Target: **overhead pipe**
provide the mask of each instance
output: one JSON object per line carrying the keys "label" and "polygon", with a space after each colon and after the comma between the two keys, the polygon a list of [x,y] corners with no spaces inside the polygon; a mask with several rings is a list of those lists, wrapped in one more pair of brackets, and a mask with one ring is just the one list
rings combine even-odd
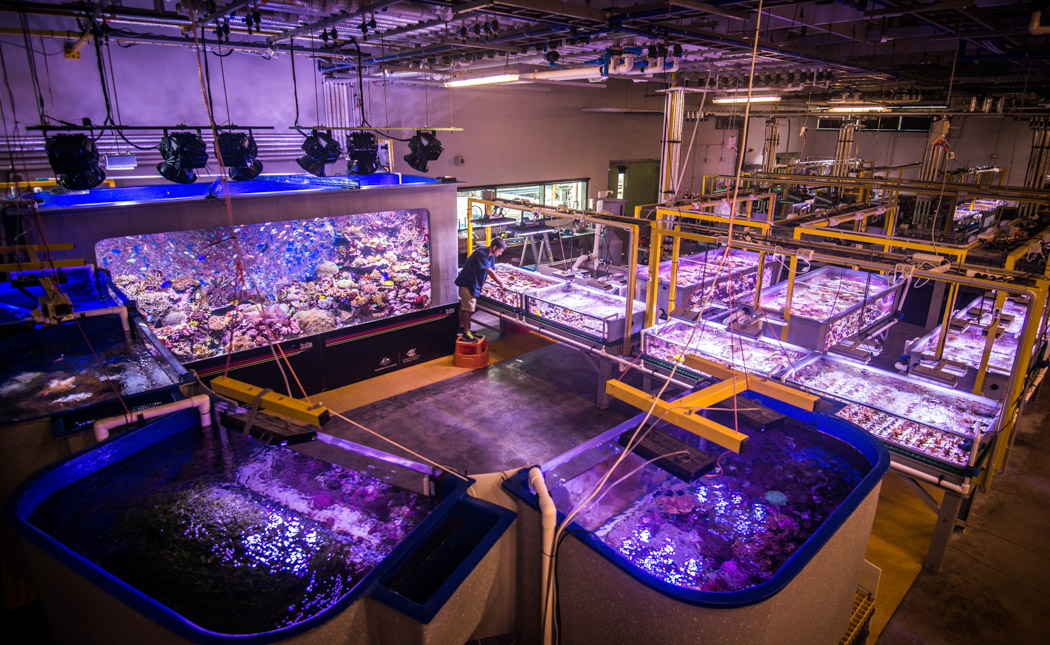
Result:
{"label": "overhead pipe", "polygon": [[103,441],[109,437],[111,430],[142,420],[153,418],[193,407],[199,410],[201,427],[211,427],[211,421],[210,413],[211,407],[211,398],[207,395],[196,395],[189,398],[117,416],[100,419],[93,424],[93,430],[96,440]]}

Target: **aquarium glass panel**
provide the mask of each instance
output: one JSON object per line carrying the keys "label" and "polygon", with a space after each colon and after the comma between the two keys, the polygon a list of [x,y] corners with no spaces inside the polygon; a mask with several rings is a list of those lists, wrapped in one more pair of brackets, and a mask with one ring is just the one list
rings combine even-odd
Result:
{"label": "aquarium glass panel", "polygon": [[[107,239],[95,244],[98,263],[112,273],[114,283],[136,302],[158,336],[181,361],[190,361],[267,345],[271,337],[281,341],[422,310],[431,305],[431,276],[428,211],[418,209],[201,229]],[[239,288],[237,257],[243,258],[247,287]]]}
{"label": "aquarium glass panel", "polygon": [[31,522],[73,550],[125,582],[203,628],[226,634],[249,634],[270,631],[299,623],[338,603],[435,508],[434,500],[355,471],[220,429],[202,433],[183,432],[85,476],[47,498],[32,514]]}

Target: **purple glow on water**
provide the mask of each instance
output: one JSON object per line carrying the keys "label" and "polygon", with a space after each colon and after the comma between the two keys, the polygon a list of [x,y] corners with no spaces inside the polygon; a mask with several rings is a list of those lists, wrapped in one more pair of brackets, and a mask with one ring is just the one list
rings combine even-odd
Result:
{"label": "purple glow on water", "polygon": [[[853,449],[824,435],[799,427],[753,435],[748,449],[743,454],[725,453],[720,460],[721,469],[690,483],[679,480],[654,465],[648,465],[600,498],[596,504],[579,516],[578,522],[645,572],[674,585],[692,589],[721,592],[742,590],[770,579],[853,490],[863,476],[846,454]],[[551,492],[562,511],[587,496],[612,463],[611,457]],[[643,460],[631,454],[609,481],[614,481],[642,464]]]}
{"label": "purple glow on water", "polygon": [[186,432],[95,472],[46,499],[33,513],[32,523],[117,577],[200,626],[220,633],[247,634],[269,631],[301,622],[336,604],[434,509],[433,500],[360,473],[285,449],[264,445],[237,434],[224,432],[195,437]]}

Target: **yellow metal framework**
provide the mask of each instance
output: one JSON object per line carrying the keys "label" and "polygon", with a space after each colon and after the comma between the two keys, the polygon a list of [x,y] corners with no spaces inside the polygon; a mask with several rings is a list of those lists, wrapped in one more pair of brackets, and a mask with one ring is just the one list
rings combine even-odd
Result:
{"label": "yellow metal framework", "polygon": [[306,424],[320,426],[324,425],[330,418],[329,410],[323,406],[310,404],[304,401],[272,392],[266,392],[261,388],[223,376],[217,376],[211,380],[210,386],[217,394],[231,398],[245,404],[253,404],[257,401],[261,409],[299,421]]}
{"label": "yellow metal framework", "polygon": [[720,382],[685,395],[670,403],[615,379],[606,382],[606,393],[639,409],[651,410],[655,416],[726,448],[738,453],[747,445],[748,437],[737,430],[703,417],[702,412],[718,403],[749,390],[784,401],[792,405],[812,411],[820,398],[783,385],[728,368],[699,356],[689,355],[683,358],[687,366],[718,378]]}
{"label": "yellow metal framework", "polygon": [[[998,430],[993,440],[992,456],[986,468],[982,470],[977,482],[985,487],[990,484],[995,472],[1002,469],[1015,425],[1016,417],[1024,400],[1026,381],[1034,356],[1034,347],[1050,313],[1046,311],[1047,298],[1050,293],[1050,279],[1046,276],[1032,276],[1004,270],[953,263],[951,271],[943,273],[914,269],[912,277],[947,283],[949,289],[949,307],[954,306],[953,297],[962,286],[996,292],[998,298],[1019,297],[1028,301],[1028,311],[1020,338],[1016,362],[1011,375]],[[889,273],[895,270],[895,265],[870,260],[833,255],[814,249],[812,260],[823,263],[877,272]],[[797,267],[798,256],[802,249],[772,247],[760,240],[751,241],[728,239],[728,246],[763,253],[775,253],[788,256],[790,261],[789,293]],[[678,230],[679,226],[670,226],[658,220],[652,224],[654,250],[659,248],[656,239],[667,237],[710,244],[716,241],[714,236]],[[655,305],[655,281],[651,279],[647,297],[647,317]],[[984,274],[995,274],[997,279],[966,276],[967,270]],[[655,276],[656,264],[651,256],[650,274]],[[981,365],[981,371],[987,371],[987,355]],[[891,246],[910,248],[893,240]],[[870,241],[878,237],[867,235],[864,241]],[[829,229],[816,228],[811,230],[824,231]],[[932,244],[927,247],[932,251]],[[658,252],[651,255],[658,257]]]}
{"label": "yellow metal framework", "polygon": [[[533,213],[547,217],[566,219],[595,225],[616,228],[627,232],[629,237],[626,314],[625,319],[625,330],[631,330],[633,323],[633,299],[631,295],[635,292],[640,229],[640,225],[632,222],[632,218],[610,219],[615,216],[610,213],[580,211],[566,208],[552,208],[539,205],[519,203],[501,200],[487,200],[476,198],[468,198],[468,211],[472,212],[474,203],[483,205],[487,217],[492,207],[498,206],[501,208]],[[630,353],[631,338],[629,332],[624,339],[622,349],[625,355]],[[472,251],[472,227],[468,217],[468,256]],[[491,245],[491,229],[487,229],[486,242]]]}

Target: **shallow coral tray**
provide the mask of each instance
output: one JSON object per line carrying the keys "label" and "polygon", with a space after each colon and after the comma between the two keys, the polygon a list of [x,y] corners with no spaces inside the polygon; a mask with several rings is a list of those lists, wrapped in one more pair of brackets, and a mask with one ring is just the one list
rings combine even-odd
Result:
{"label": "shallow coral tray", "polygon": [[898,446],[909,452],[916,452],[951,464],[958,467],[965,467],[969,462],[970,451],[973,443],[971,439],[950,433],[922,424],[900,418],[864,405],[849,403],[835,415],[852,422],[888,443]]}
{"label": "shallow coral tray", "polygon": [[[526,295],[527,315],[562,325],[581,332],[587,337],[604,342],[617,341],[624,337],[627,300],[621,297],[567,283],[565,285],[550,287]],[[641,328],[644,303],[632,300],[632,333]]]}
{"label": "shallow coral tray", "polygon": [[848,401],[868,405],[901,417],[967,437],[973,437],[975,425],[985,432],[993,427],[1001,407],[992,400],[951,390],[934,385],[916,382],[886,371],[862,366],[824,356],[820,356],[797,368],[790,376],[791,380],[808,388]]}
{"label": "shallow coral tray", "polygon": [[[994,298],[978,298],[968,305],[960,317],[969,321],[973,324],[980,327],[986,327],[991,324],[994,307]],[[1002,313],[1013,318],[1004,325],[1002,321],[1000,325],[1005,333],[1016,335],[1021,333],[1027,312],[1027,306],[1007,299],[1002,308]]]}
{"label": "shallow coral tray", "polygon": [[779,372],[804,358],[810,351],[798,347],[760,338],[753,338],[733,333],[724,327],[715,323],[703,322],[693,331],[694,323],[673,320],[662,325],[643,331],[643,353],[647,356],[671,363],[681,361],[685,354],[695,354],[715,361],[724,365],[757,374],[768,375]]}
{"label": "shallow coral tray", "polygon": [[[731,248],[727,257],[724,249],[714,249],[703,253],[679,258],[677,285],[681,287],[694,286],[717,277],[754,268],[758,263],[758,254]],[[671,275],[671,260],[660,263],[659,277],[661,282],[669,284]],[[649,266],[641,266],[636,273],[639,279],[647,279],[649,275]]]}
{"label": "shallow coral tray", "polygon": [[507,288],[502,290],[493,280],[486,280],[482,290],[482,299],[502,304],[515,309],[524,309],[523,294],[538,289],[563,284],[563,280],[504,264],[497,264],[495,271]]}
{"label": "shallow coral tray", "polygon": [[[987,339],[979,327],[972,326],[963,331],[949,330],[946,340],[942,358],[962,363],[976,368],[980,365]],[[1017,338],[1009,334],[1004,334],[994,341],[989,362],[989,368],[1000,373],[1009,374],[1017,357],[1018,345]],[[912,347],[912,350],[924,354],[931,355],[935,352],[941,329],[939,325],[928,336]]]}

